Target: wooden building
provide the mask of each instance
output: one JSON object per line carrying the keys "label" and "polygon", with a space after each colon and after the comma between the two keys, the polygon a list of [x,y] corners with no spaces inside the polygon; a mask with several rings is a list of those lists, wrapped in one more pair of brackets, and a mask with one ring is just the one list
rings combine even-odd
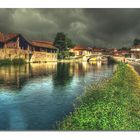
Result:
{"label": "wooden building", "polygon": [[22,58],[26,60],[28,62],[44,62],[53,61],[57,61],[57,48],[55,48],[51,42],[41,41],[36,41],[30,42],[25,39],[21,34],[8,34],[4,35],[3,33],[0,33],[0,59],[11,59],[11,60],[15,58]]}
{"label": "wooden building", "polygon": [[38,62],[45,61],[43,62],[57,61],[57,48],[53,46],[53,42],[43,41],[32,41],[32,47],[31,45],[30,49],[29,53],[30,51],[30,56],[32,56],[30,60],[32,62],[36,61]]}

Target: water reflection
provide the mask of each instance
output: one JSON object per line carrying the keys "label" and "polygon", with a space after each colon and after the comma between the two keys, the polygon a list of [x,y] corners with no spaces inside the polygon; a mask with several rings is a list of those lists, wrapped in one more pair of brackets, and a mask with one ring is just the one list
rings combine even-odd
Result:
{"label": "water reflection", "polygon": [[[48,64],[43,63],[37,64],[39,63],[33,63],[25,65],[19,66],[12,66],[0,67],[0,86],[2,87],[19,89],[23,87],[26,83],[29,80],[33,78],[43,77],[46,76],[53,75],[53,81],[55,86],[58,85],[65,85],[70,83],[74,75],[75,76],[85,76],[87,72],[94,71],[96,72],[102,70],[102,69],[107,67],[107,65],[103,66],[101,63],[100,61],[97,63],[93,62],[87,63],[88,62],[76,63],[46,63]],[[100,66],[102,65],[102,67]]]}
{"label": "water reflection", "polygon": [[64,63],[58,63],[57,66],[57,70],[54,76],[53,77],[54,85],[57,86],[63,86],[71,82],[71,81],[73,77],[73,73],[71,73],[71,69],[72,71],[70,63],[67,63],[67,65]]}
{"label": "water reflection", "polygon": [[98,63],[90,63],[85,62],[83,63],[55,63],[37,64],[33,64],[16,67],[12,66],[6,67],[0,67],[0,130],[49,130],[56,129],[56,122],[62,120],[69,112],[73,110],[73,103],[76,97],[82,94],[86,86],[92,83],[98,82],[100,80],[110,76],[114,70],[114,66]]}
{"label": "water reflection", "polygon": [[43,63],[39,64],[35,63],[33,63],[29,64],[20,66],[6,66],[0,67],[0,86],[2,87],[11,88],[15,88],[15,89],[19,88],[19,89],[24,85],[25,85],[28,80],[34,78],[46,76],[52,74],[56,72],[57,64],[58,63],[46,63],[48,64]]}

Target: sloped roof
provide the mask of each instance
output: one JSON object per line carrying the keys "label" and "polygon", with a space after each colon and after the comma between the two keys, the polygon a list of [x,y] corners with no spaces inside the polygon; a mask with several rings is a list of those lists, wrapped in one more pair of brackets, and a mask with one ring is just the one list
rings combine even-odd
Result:
{"label": "sloped roof", "polygon": [[10,34],[12,33],[8,34],[6,34],[4,35],[1,31],[0,34],[0,42],[5,42],[18,36],[20,34]]}
{"label": "sloped roof", "polygon": [[98,52],[102,51],[104,49],[100,48],[92,48],[93,51]]}
{"label": "sloped roof", "polygon": [[16,33],[12,34],[14,33],[8,33],[10,34],[6,34],[4,37],[6,42],[7,41],[16,37],[20,35]]}
{"label": "sloped roof", "polygon": [[[32,41],[31,43],[28,41],[23,37],[31,46],[42,47],[54,49],[58,49],[57,48],[53,46],[53,42],[49,41]],[[21,34],[17,33],[9,33],[4,35],[4,34],[0,32],[0,42],[7,43],[9,42],[7,41],[11,41],[10,40],[17,37],[21,35],[22,36]]]}
{"label": "sloped roof", "polygon": [[75,50],[92,50],[92,48],[88,47],[80,46],[82,45],[77,45],[72,49]]}
{"label": "sloped roof", "polygon": [[33,46],[40,47],[48,48],[53,49],[57,49],[54,45],[53,47],[53,42],[47,41],[32,41],[31,43]]}

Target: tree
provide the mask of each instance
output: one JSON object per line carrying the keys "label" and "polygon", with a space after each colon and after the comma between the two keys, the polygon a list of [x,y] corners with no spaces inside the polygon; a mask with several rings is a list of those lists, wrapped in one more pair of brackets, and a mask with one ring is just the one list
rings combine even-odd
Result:
{"label": "tree", "polygon": [[134,44],[135,45],[139,45],[140,43],[140,39],[136,39],[138,38],[134,39],[133,45]]}
{"label": "tree", "polygon": [[66,44],[68,49],[71,48],[73,48],[75,45],[74,44],[70,38],[66,37]]}
{"label": "tree", "polygon": [[71,39],[66,36],[63,32],[60,32],[56,34],[56,36],[54,40],[54,46],[59,49],[58,58],[58,59],[62,59],[69,58],[71,56],[73,56],[73,54],[68,51],[69,49],[74,47],[74,45]]}
{"label": "tree", "polygon": [[122,51],[129,51],[131,49],[127,47],[123,47],[117,50]]}
{"label": "tree", "polygon": [[66,43],[66,35],[64,33],[60,32],[61,33],[57,33],[54,41],[54,46],[58,48],[60,53],[62,51],[63,51],[67,49],[66,46],[67,48]]}
{"label": "tree", "polygon": [[55,38],[54,41],[54,46],[58,48],[59,50],[59,52],[65,51],[69,49],[69,48],[73,48],[74,46],[74,45],[71,39],[66,36],[63,32],[58,32],[60,33],[57,33]]}

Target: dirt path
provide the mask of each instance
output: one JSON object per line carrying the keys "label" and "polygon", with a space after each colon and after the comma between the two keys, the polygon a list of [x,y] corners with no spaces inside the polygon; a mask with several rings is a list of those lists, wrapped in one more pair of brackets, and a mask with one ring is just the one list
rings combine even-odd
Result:
{"label": "dirt path", "polygon": [[134,62],[130,61],[132,62],[128,61],[127,60],[128,63],[134,67],[134,68],[139,74],[140,76],[140,63]]}

